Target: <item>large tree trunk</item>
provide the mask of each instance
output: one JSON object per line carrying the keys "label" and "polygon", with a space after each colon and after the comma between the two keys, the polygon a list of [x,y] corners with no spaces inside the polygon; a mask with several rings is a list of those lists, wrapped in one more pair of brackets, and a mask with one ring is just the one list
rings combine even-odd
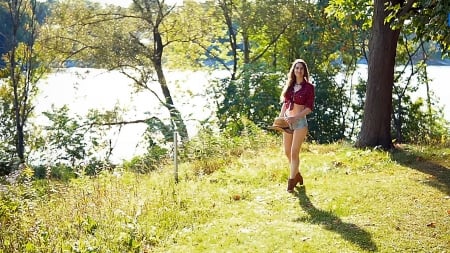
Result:
{"label": "large tree trunk", "polygon": [[364,107],[364,116],[362,124],[362,128],[356,143],[356,147],[373,147],[380,146],[386,149],[392,148],[391,125],[392,101],[392,93],[394,78],[394,72],[397,42],[399,36],[400,30],[392,30],[389,23],[385,23],[385,19],[388,14],[385,10],[385,6],[386,0],[374,0],[374,14],[372,28],[372,35],[369,46],[368,78],[366,94],[366,99]]}

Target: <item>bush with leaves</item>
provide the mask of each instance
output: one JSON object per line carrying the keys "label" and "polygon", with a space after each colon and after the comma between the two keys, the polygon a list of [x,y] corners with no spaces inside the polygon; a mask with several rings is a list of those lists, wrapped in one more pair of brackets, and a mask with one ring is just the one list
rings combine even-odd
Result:
{"label": "bush with leaves", "polygon": [[32,161],[38,168],[39,175],[43,175],[43,167],[50,171],[48,176],[59,178],[64,178],[72,173],[79,174],[86,174],[90,175],[95,174],[104,162],[107,157],[106,144],[104,137],[104,132],[93,127],[92,119],[88,118],[84,120],[79,116],[72,116],[68,107],[65,105],[60,108],[53,108],[53,112],[44,112],[43,114],[49,119],[49,123],[41,134],[41,142],[34,155],[39,156]]}
{"label": "bush with leaves", "polygon": [[413,103],[408,96],[404,101],[404,112],[402,126],[401,130],[403,138],[403,142],[407,143],[428,144],[437,144],[450,145],[450,123],[445,120],[442,110],[438,108],[431,113],[431,115],[424,109],[425,105],[424,100],[420,98]]}
{"label": "bush with leaves", "polygon": [[274,118],[279,115],[280,105],[279,99],[283,83],[283,79],[284,75],[279,73],[271,73],[259,66],[253,66],[249,65],[244,70],[241,77],[237,80],[224,79],[217,82],[218,86],[214,91],[215,97],[218,102],[218,106],[216,114],[219,121],[219,129],[225,129],[226,127],[229,134],[239,136],[244,128],[242,118],[246,118],[258,126],[264,128],[272,124]]}
{"label": "bush with leaves", "polygon": [[123,164],[123,168],[130,171],[143,174],[151,172],[156,170],[160,168],[167,163],[169,159],[168,154],[168,149],[162,147],[158,145],[153,145],[147,149],[147,153],[143,155],[134,157],[129,161],[125,161]]}
{"label": "bush with leaves", "polygon": [[8,95],[12,93],[10,86],[4,85],[0,78],[0,113],[1,117],[0,124],[0,175],[6,175],[10,173],[14,168],[13,164],[17,158],[15,143],[15,131],[15,127],[13,111],[13,103],[11,97]]}
{"label": "bush with leaves", "polygon": [[346,130],[350,122],[346,122],[346,111],[349,105],[349,100],[345,92],[345,87],[343,86],[339,87],[333,77],[325,73],[316,72],[314,76],[315,92],[315,107],[313,112],[308,116],[309,128],[309,134],[312,139],[320,143],[332,143],[332,142],[348,138],[346,135]]}
{"label": "bush with leaves", "polygon": [[276,139],[273,134],[268,134],[251,121],[245,118],[241,118],[237,124],[242,126],[241,135],[236,137],[234,127],[226,128],[220,133],[215,132],[210,129],[202,129],[197,136],[184,145],[180,151],[180,159],[184,162],[189,162],[194,173],[198,175],[209,174],[224,168],[238,157],[242,155],[245,151],[252,150],[257,150],[268,146],[268,143],[274,142]]}

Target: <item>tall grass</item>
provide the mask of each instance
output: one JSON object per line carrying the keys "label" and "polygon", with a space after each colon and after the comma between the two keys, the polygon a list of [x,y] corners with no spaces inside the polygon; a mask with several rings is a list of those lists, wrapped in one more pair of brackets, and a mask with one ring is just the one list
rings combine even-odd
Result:
{"label": "tall grass", "polygon": [[371,252],[447,252],[450,240],[450,183],[449,160],[450,152],[449,148],[405,146],[392,152],[354,149],[351,145],[344,143],[321,145],[306,143],[301,154],[301,169],[305,179],[305,187],[297,188],[294,195],[285,192],[288,169],[281,147],[281,137],[254,130],[250,130],[240,138],[205,133],[182,148],[179,182],[175,184],[172,163],[146,174],[131,172],[119,166],[110,171],[105,170],[95,177],[81,177],[64,182],[49,180],[31,180],[28,176],[19,184],[10,186],[1,193],[0,212],[0,252]]}

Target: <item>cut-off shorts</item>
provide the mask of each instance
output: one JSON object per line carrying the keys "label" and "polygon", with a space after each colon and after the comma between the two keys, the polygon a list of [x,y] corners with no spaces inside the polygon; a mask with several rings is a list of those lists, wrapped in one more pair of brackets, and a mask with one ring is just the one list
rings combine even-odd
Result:
{"label": "cut-off shorts", "polygon": [[304,128],[308,126],[308,123],[306,117],[302,117],[304,118],[301,118],[295,122],[291,124],[290,123],[290,128],[291,130],[300,129]]}

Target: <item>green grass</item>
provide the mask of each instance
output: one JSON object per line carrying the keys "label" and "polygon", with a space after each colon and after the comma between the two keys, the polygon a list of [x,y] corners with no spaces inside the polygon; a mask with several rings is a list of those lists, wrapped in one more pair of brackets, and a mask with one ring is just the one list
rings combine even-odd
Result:
{"label": "green grass", "polygon": [[288,166],[282,152],[280,139],[274,139],[259,150],[248,149],[213,172],[204,174],[197,166],[207,166],[208,163],[184,163],[179,166],[179,183],[174,183],[172,166],[150,174],[140,175],[127,172],[105,173],[94,179],[82,178],[65,183],[49,182],[31,189],[17,187],[3,196],[0,223],[3,235],[0,239],[0,252],[229,252],[450,252],[450,148],[404,146],[392,152],[353,149],[349,144],[335,144],[325,145],[305,144],[301,156],[301,169],[306,186],[297,188],[293,195],[286,192]]}

